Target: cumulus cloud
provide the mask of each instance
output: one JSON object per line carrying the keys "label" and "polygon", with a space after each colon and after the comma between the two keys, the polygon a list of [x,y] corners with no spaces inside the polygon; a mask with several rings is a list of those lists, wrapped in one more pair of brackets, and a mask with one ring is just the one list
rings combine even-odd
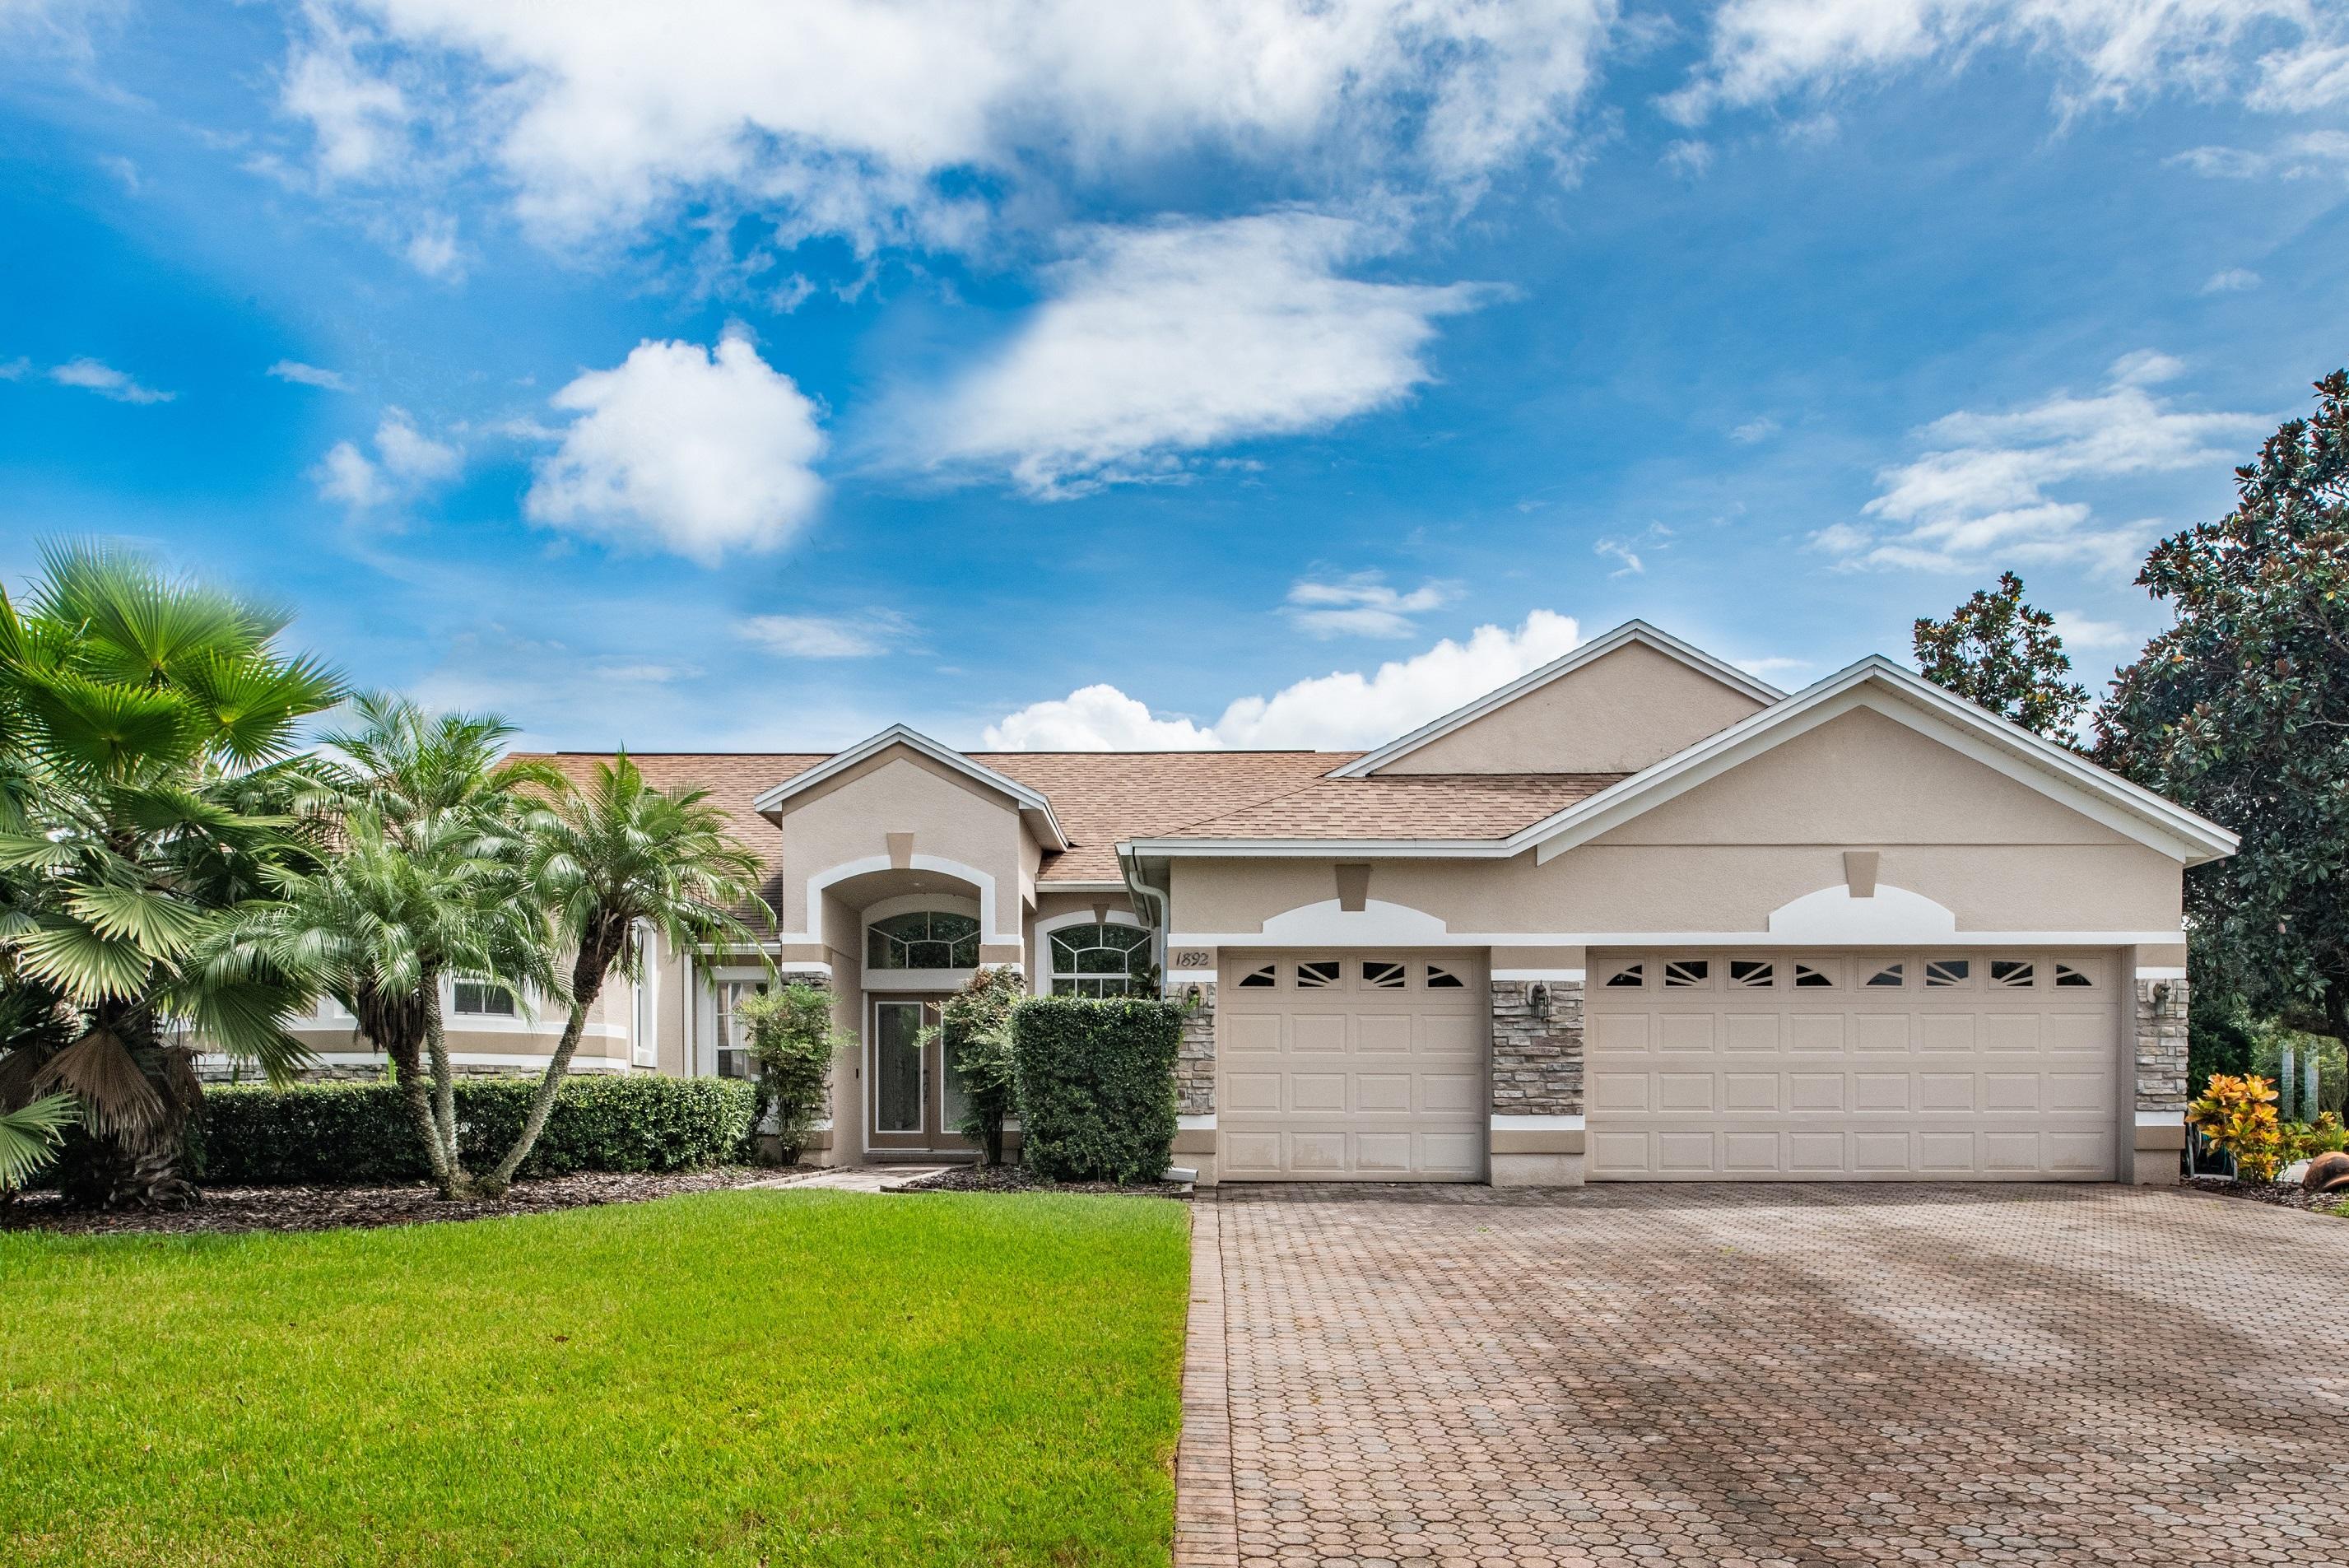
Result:
{"label": "cumulus cloud", "polygon": [[290,359],[281,359],[268,368],[266,374],[287,382],[338,391],[351,390],[349,382],[341,373]]}
{"label": "cumulus cloud", "polygon": [[712,352],[682,341],[643,341],[618,368],[581,374],[550,400],[554,408],[578,416],[564,430],[559,449],[538,462],[523,510],[532,522],[595,537],[616,545],[663,550],[713,566],[732,551],[769,552],[783,545],[813,517],[825,492],[812,465],[826,447],[815,406],[790,378],[770,368],[746,336],[729,332]]}
{"label": "cumulus cloud", "polygon": [[2129,646],[2137,640],[2119,622],[2094,619],[2076,610],[2054,611],[2054,629],[2068,650],[2121,648]]}
{"label": "cumulus cloud", "polygon": [[87,390],[112,400],[141,405],[173,401],[176,392],[151,389],[141,384],[129,374],[91,358],[78,358],[52,368],[47,373],[50,379],[57,384]]}
{"label": "cumulus cloud", "polygon": [[1380,243],[1358,222],[1299,211],[1234,219],[1090,231],[1078,254],[1050,271],[1048,296],[999,352],[932,397],[900,410],[905,445],[923,461],[948,472],[1004,472],[1030,494],[1061,497],[1115,483],[1181,477],[1185,455],[1241,439],[1312,431],[1397,402],[1433,376],[1423,356],[1440,317],[1475,308],[1495,296],[1483,285],[1427,286],[1368,282],[1341,276],[1340,269]]}
{"label": "cumulus cloud", "polygon": [[1811,544],[1855,566],[1969,570],[1994,555],[2003,562],[2086,560],[2119,566],[2137,552],[2155,524],[2097,526],[2090,504],[2053,493],[2072,483],[2224,466],[2240,445],[2271,421],[2251,413],[2186,411],[2152,389],[2180,373],[2178,360],[2146,349],[2115,360],[2099,392],[2083,397],[2062,391],[2025,409],[1992,413],[1957,411],[1919,431],[1924,455],[1878,472],[1879,493],[1862,509],[1875,526],[1837,524],[1812,535]]}
{"label": "cumulus cloud", "polygon": [[743,638],[776,654],[788,658],[826,659],[866,658],[887,652],[903,644],[913,629],[910,621],[900,613],[888,610],[870,610],[855,616],[764,615],[746,618],[738,628]]}
{"label": "cumulus cloud", "polygon": [[357,442],[347,440],[335,443],[310,472],[321,496],[358,512],[384,505],[453,476],[461,466],[461,453],[455,445],[423,434],[405,410],[394,406],[385,410],[374,435],[375,454],[371,459]]}
{"label": "cumulus cloud", "polygon": [[1409,659],[1383,663],[1373,672],[1342,671],[1297,681],[1270,696],[1247,696],[1231,702],[1215,723],[1204,726],[1184,716],[1155,714],[1145,703],[1108,684],[1088,685],[1062,698],[1032,704],[986,728],[983,745],[993,750],[1195,750],[1214,747],[1362,750],[1382,743],[1572,650],[1581,640],[1574,618],[1537,609],[1516,629],[1491,625],[1478,628],[1464,642],[1446,639]]}
{"label": "cumulus cloud", "polygon": [[1450,583],[1430,582],[1406,593],[1388,586],[1379,573],[1357,573],[1337,580],[1301,579],[1290,587],[1283,608],[1294,627],[1318,638],[1353,636],[1392,639],[1409,636],[1417,629],[1413,617],[1441,607],[1457,596],[1457,588]]}
{"label": "cumulus cloud", "polygon": [[1103,6],[1092,0],[676,0],[660,6],[543,5],[537,0],[316,0],[282,78],[282,107],[313,129],[320,176],[347,182],[402,178],[401,144],[439,157],[455,150],[502,177],[524,220],[549,238],[633,228],[679,199],[721,195],[781,214],[791,235],[836,233],[864,246],[901,239],[955,244],[979,216],[968,172],[1001,188],[1034,171],[1082,178],[1195,148],[1290,170],[1309,163],[1371,187],[1409,181],[1471,185],[1537,147],[1557,142],[1589,88],[1618,0],[1330,0],[1315,5],[1179,0],[1146,6]]}
{"label": "cumulus cloud", "polygon": [[[2057,106],[2067,114],[2093,105],[2123,105],[2170,89],[2205,96],[2230,90],[2261,108],[2302,108],[2335,100],[2349,86],[2349,66],[2305,0],[1727,0],[1713,15],[1706,59],[1685,87],[1664,100],[1668,113],[1693,125],[1718,109],[1747,107],[1901,70],[1938,65],[1954,71],[1985,51],[2013,48],[2050,62],[2058,72]],[[2281,36],[2291,40],[2283,48],[2251,53]]]}

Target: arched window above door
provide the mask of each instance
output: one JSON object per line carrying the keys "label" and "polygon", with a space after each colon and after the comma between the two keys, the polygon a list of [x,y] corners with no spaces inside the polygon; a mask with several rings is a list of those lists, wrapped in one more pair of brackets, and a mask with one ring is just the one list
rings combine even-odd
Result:
{"label": "arched window above door", "polygon": [[969,916],[940,910],[918,910],[891,916],[873,922],[868,929],[866,967],[876,970],[956,970],[978,967],[981,935],[978,920]]}

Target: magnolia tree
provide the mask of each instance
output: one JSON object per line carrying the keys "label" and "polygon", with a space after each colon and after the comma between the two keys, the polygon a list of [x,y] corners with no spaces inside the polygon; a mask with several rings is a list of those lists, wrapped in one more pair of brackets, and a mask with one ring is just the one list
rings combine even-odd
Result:
{"label": "magnolia tree", "polygon": [[1914,624],[1912,645],[1920,672],[1937,684],[2024,728],[2067,745],[2074,744],[2075,727],[2089,701],[2085,688],[2070,679],[2072,668],[2050,614],[2024,603],[2023,580],[2013,572],[2003,572],[1994,590],[1979,590],[1941,622],[1920,617]]}

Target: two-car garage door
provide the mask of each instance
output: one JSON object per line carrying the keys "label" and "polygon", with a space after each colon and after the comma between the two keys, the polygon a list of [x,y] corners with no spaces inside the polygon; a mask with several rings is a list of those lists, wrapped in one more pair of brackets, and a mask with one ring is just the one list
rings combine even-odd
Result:
{"label": "two-car garage door", "polygon": [[1593,951],[1587,979],[1588,1173],[1592,1179],[2110,1179],[2116,1169],[2118,1028],[2115,964],[2109,954],[2066,951],[1987,952],[1845,954]]}

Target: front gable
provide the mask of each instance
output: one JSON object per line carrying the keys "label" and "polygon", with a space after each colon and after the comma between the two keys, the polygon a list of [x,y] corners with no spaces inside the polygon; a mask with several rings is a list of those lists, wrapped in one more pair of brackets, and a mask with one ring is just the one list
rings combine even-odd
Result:
{"label": "front gable", "polygon": [[1645,768],[1762,710],[1780,696],[1775,691],[1641,623],[1633,622],[1338,771],[1340,778],[1416,774],[1629,774]]}

